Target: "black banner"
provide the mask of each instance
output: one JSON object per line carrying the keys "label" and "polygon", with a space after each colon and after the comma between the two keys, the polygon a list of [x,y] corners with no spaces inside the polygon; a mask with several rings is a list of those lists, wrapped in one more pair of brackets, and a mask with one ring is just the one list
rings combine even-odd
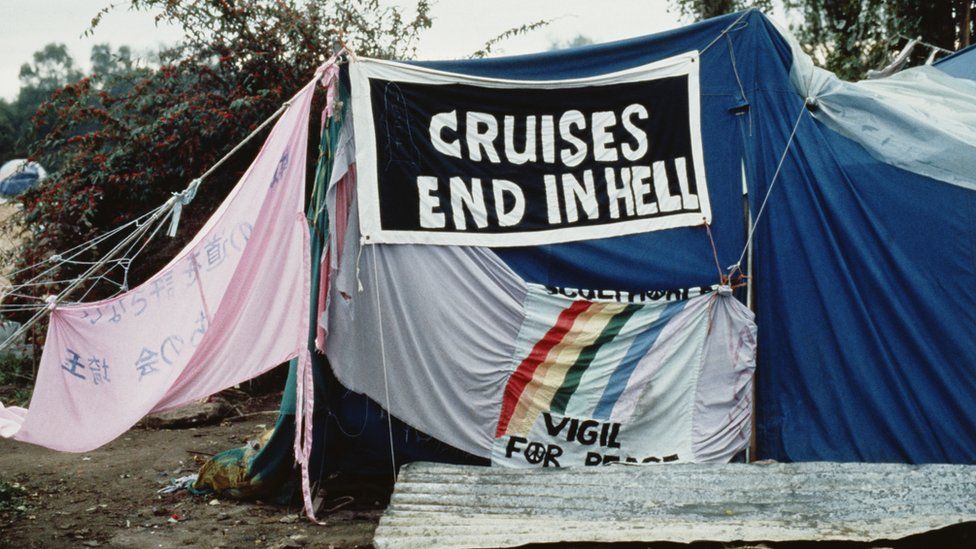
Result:
{"label": "black banner", "polygon": [[[505,82],[497,87],[479,83],[437,83],[368,76],[354,91],[368,89],[369,120],[357,109],[357,145],[362,166],[364,145],[373,169],[360,170],[360,190],[376,185],[360,196],[364,236],[375,242],[418,242],[499,246],[535,244],[602,237],[697,224],[710,217],[705,177],[700,156],[696,59],[692,57],[684,74],[621,82],[584,84],[576,81],[557,87]],[[361,141],[359,127],[369,126],[372,142]]]}

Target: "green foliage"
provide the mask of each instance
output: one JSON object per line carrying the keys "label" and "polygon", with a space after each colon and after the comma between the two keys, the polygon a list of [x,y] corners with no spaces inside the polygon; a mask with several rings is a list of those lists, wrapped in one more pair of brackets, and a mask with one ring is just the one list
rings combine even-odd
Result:
{"label": "green foliage", "polygon": [[[131,0],[130,8],[156,11],[158,20],[178,25],[184,32],[183,43],[161,53],[158,67],[139,66],[125,47],[114,52],[104,45],[92,50],[93,72],[79,79],[74,66],[58,47],[47,48],[24,73],[30,86],[44,89],[49,99],[33,114],[27,154],[50,170],[48,183],[19,197],[27,233],[17,267],[34,264],[100,234],[155,207],[211,166],[312,77],[314,70],[345,42],[360,55],[383,58],[413,57],[417,36],[431,25],[428,0],[419,0],[411,10],[382,6],[378,0],[348,0],[326,3],[309,0]],[[179,239],[154,239],[127,274],[130,288],[158,270],[200,227],[244,171],[259,146],[260,139],[240,152],[205,182],[193,204],[183,212]],[[62,265],[51,278],[67,281],[81,273],[84,265]],[[115,244],[111,239],[78,260],[93,260]],[[88,300],[104,297],[114,288],[106,284],[87,295]],[[32,289],[39,296],[59,290],[59,284]],[[37,273],[28,269],[16,277],[14,284]],[[94,33],[104,11],[92,19]],[[118,268],[113,278],[122,279]]]}
{"label": "green foliage", "polygon": [[31,358],[25,354],[10,352],[6,352],[0,355],[0,385],[17,384],[31,381],[33,362]]}
{"label": "green foliage", "polygon": [[[968,0],[785,0],[786,8],[802,15],[802,23],[793,28],[804,47],[818,62],[841,77],[853,80],[863,78],[869,69],[878,69],[887,64],[907,39],[916,37],[948,50],[954,50],[960,45],[964,27],[972,27],[972,20],[963,18],[963,8],[976,2]],[[916,48],[911,64],[923,63],[930,52],[925,48]]]}
{"label": "green foliage", "polygon": [[6,100],[0,99],[0,163],[13,158],[17,157],[20,128],[22,127],[22,117],[15,104],[8,103]]}
{"label": "green foliage", "polygon": [[[784,0],[782,4],[788,19],[796,22],[790,26],[806,50],[818,63],[845,79],[854,80],[863,78],[868,70],[881,68],[888,63],[909,38],[918,38],[950,51],[969,44],[974,25],[972,9],[976,4],[976,0]],[[772,0],[671,0],[671,4],[680,14],[698,19],[704,19],[748,8],[756,8],[770,13],[774,7]],[[930,52],[927,48],[917,48],[912,59],[912,65],[924,62]]]}
{"label": "green foliage", "polygon": [[773,0],[671,0],[672,5],[682,16],[691,17],[697,20],[706,19],[750,8],[756,8],[768,12],[773,9]]}
{"label": "green foliage", "polygon": [[411,15],[399,7],[384,7],[379,0],[344,0],[328,3],[306,0],[131,0],[132,8],[158,11],[157,21],[166,21],[181,27],[184,32],[184,53],[197,61],[205,61],[207,56],[233,55],[238,66],[252,64],[269,66],[277,62],[284,71],[300,70],[324,59],[336,40],[353,46],[358,54],[378,58],[409,58],[415,54],[415,43],[420,33],[431,26],[429,0],[418,0]]}
{"label": "green foliage", "polygon": [[567,41],[561,42],[553,41],[550,45],[550,51],[553,51],[563,49],[579,47],[589,45],[594,43],[592,39],[582,34],[578,34]]}
{"label": "green foliage", "polygon": [[484,58],[491,54],[494,47],[499,43],[505,40],[529,33],[533,31],[551,24],[551,20],[540,20],[535,22],[529,23],[509,29],[486,41],[482,48],[474,52],[469,56],[472,58]]}
{"label": "green foliage", "polygon": [[33,382],[33,360],[29,355],[13,352],[6,352],[0,355],[0,401],[6,405],[27,406],[31,396],[31,386]]}
{"label": "green foliage", "polygon": [[51,43],[33,54],[33,63],[26,63],[21,66],[19,76],[22,85],[21,96],[23,96],[25,90],[49,93],[67,84],[80,78],[83,74],[74,65],[74,60],[70,55],[65,44]]}
{"label": "green foliage", "polygon": [[[28,140],[44,134],[51,126],[40,121],[32,126],[32,119],[40,106],[49,100],[54,92],[81,79],[84,75],[77,67],[64,44],[51,43],[34,53],[32,62],[23,64],[20,70],[20,89],[17,97],[12,103],[0,99],[0,163],[15,158],[27,157]],[[114,52],[108,44],[99,44],[92,47],[91,59],[93,66],[92,74],[97,76],[101,87],[112,92],[122,91],[113,89],[114,83],[134,70],[134,62],[130,49],[124,45]]]}
{"label": "green foliage", "polygon": [[94,74],[107,75],[127,73],[133,69],[134,62],[131,50],[128,46],[120,46],[116,52],[112,52],[111,48],[109,44],[99,44],[92,47],[90,58],[92,66],[91,72]]}
{"label": "green foliage", "polygon": [[24,140],[31,117],[40,105],[49,98],[53,91],[81,77],[81,72],[75,67],[75,63],[64,44],[49,43],[43,48],[33,54],[32,62],[23,64],[20,69],[19,76],[21,87],[17,98],[12,102],[0,100],[0,163],[13,158],[26,156],[26,146]]}

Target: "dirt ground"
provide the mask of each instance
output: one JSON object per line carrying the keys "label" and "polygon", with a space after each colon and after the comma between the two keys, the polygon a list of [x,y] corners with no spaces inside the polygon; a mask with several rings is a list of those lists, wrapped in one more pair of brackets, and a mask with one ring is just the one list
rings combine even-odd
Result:
{"label": "dirt ground", "polygon": [[247,502],[192,496],[185,491],[160,496],[155,492],[173,479],[198,471],[190,451],[212,454],[241,444],[255,437],[274,422],[275,415],[268,414],[219,425],[175,430],[151,430],[137,427],[104,448],[85,454],[61,453],[0,438],[0,482],[23,486],[23,511],[0,509],[0,547],[126,547],[130,548],[189,547],[352,547],[369,545],[382,509],[382,502],[355,502],[327,516],[328,526],[314,525],[299,516],[300,506],[282,507],[256,502]]}
{"label": "dirt ground", "polygon": [[[61,453],[0,438],[0,548],[55,547],[113,547],[136,548],[204,547],[368,547],[390,493],[389,482],[365,479],[333,480],[327,487],[323,509],[336,509],[320,517],[327,525],[314,525],[303,517],[299,501],[289,507],[192,495],[185,491],[157,496],[157,491],[173,479],[197,472],[199,467],[193,456],[211,454],[240,445],[258,436],[275,421],[274,413],[254,415],[253,409],[273,409],[279,397],[271,394],[257,404],[249,402],[245,417],[216,425],[179,429],[134,428],[107,446],[86,454]],[[943,547],[976,547],[976,522],[893,541],[852,544],[843,542],[750,544],[746,547],[783,548],[897,547],[916,548]],[[655,549],[741,547],[741,544],[697,543],[688,545],[654,543]],[[644,547],[648,544],[567,544],[560,547]],[[8,497],[13,489],[17,494],[13,500]]]}

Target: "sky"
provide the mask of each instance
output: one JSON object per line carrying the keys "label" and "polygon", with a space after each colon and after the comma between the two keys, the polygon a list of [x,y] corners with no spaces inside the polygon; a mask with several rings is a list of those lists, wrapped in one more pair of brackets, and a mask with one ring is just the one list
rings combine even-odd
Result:
{"label": "sky", "polygon": [[92,18],[104,7],[110,4],[113,0],[0,0],[0,13],[2,17],[2,31],[0,35],[0,97],[11,99],[15,97],[20,86],[18,76],[21,65],[31,60],[33,53],[51,42],[65,43],[77,64],[87,68],[92,45],[107,42],[113,46],[130,45],[136,52],[157,48],[160,43],[172,43],[177,41],[181,35],[179,29],[170,27],[155,27],[153,15],[142,12],[131,12],[124,8],[108,14],[96,29],[93,37],[82,38],[82,34],[89,28]]}
{"label": "sky", "polygon": [[[579,35],[601,42],[653,33],[677,27],[684,23],[677,14],[668,11],[669,0],[435,0],[432,28],[425,32],[418,43],[418,57],[422,59],[454,58],[465,57],[480,49],[487,40],[508,29],[543,19],[553,20],[547,27],[501,43],[494,47],[493,54],[519,54],[549,49],[553,43],[563,43]],[[107,13],[91,37],[82,36],[99,10],[112,3],[127,4],[124,0],[0,0],[0,11],[3,15],[3,31],[0,35],[0,96],[9,100],[15,97],[19,88],[18,74],[21,65],[31,59],[33,53],[51,42],[65,43],[78,64],[87,69],[91,45],[107,42],[114,47],[129,45],[137,53],[157,49],[159,45],[176,43],[181,36],[180,29],[170,26],[156,26],[153,13],[130,10],[124,6]],[[409,0],[380,0],[385,5],[414,6]]]}

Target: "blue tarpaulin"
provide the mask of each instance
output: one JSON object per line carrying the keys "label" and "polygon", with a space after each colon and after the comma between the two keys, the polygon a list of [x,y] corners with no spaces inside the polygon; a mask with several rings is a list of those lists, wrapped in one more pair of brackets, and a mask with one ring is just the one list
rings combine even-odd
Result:
{"label": "blue tarpaulin", "polygon": [[[976,173],[956,169],[976,162],[972,157],[943,170],[950,175],[934,179],[942,168],[914,159],[897,162],[891,143],[912,150],[912,127],[903,127],[872,143],[871,131],[888,131],[899,124],[840,129],[828,116],[844,107],[861,109],[871,94],[847,104],[844,94],[816,96],[816,86],[798,89],[795,50],[776,26],[756,10],[716,18],[669,32],[618,42],[517,57],[416,63],[425,67],[464,74],[518,80],[554,80],[596,75],[634,67],[692,50],[701,52],[701,135],[713,216],[712,229],[718,261],[723,271],[743,257],[748,231],[747,214],[756,223],[751,278],[759,334],[756,407],[757,457],[785,461],[976,462],[976,190]],[[495,253],[526,281],[566,287],[627,290],[670,289],[716,284],[719,276],[708,235],[702,227],[687,227],[629,236],[534,247],[495,249]],[[316,386],[330,399],[316,425],[318,456],[327,451],[326,469],[364,472],[389,470],[388,422],[377,404],[363,395],[348,393],[332,379]],[[395,451],[400,462],[418,459],[478,462],[396,422]],[[951,75],[973,77],[972,49],[941,61],[938,67]],[[965,95],[968,86],[950,82]]]}
{"label": "blue tarpaulin", "polygon": [[[864,148],[803,114],[756,233],[754,275],[759,341],[757,436],[759,457],[790,461],[818,460],[970,463],[976,460],[976,336],[976,292],[972,291],[976,266],[976,193],[891,166],[872,157]],[[778,31],[759,11],[718,18],[666,33],[610,44],[514,58],[425,64],[443,70],[517,79],[559,79],[619,70],[693,49],[703,50],[701,80],[704,154],[716,216],[714,226],[721,266],[733,264],[744,246],[739,165],[745,161],[752,213],[758,211],[804,101],[790,83],[792,52]],[[662,288],[715,282],[714,265],[701,229],[681,229],[631,237],[498,252],[526,279],[575,287]],[[972,56],[958,55],[957,64]]]}
{"label": "blue tarpaulin", "polygon": [[934,66],[946,73],[959,78],[964,78],[976,80],[976,45],[971,45],[935,62]]}
{"label": "blue tarpaulin", "polygon": [[0,169],[0,197],[5,198],[13,197],[40,184],[42,180],[46,178],[47,174],[43,167],[34,162],[23,159],[6,161]]}

